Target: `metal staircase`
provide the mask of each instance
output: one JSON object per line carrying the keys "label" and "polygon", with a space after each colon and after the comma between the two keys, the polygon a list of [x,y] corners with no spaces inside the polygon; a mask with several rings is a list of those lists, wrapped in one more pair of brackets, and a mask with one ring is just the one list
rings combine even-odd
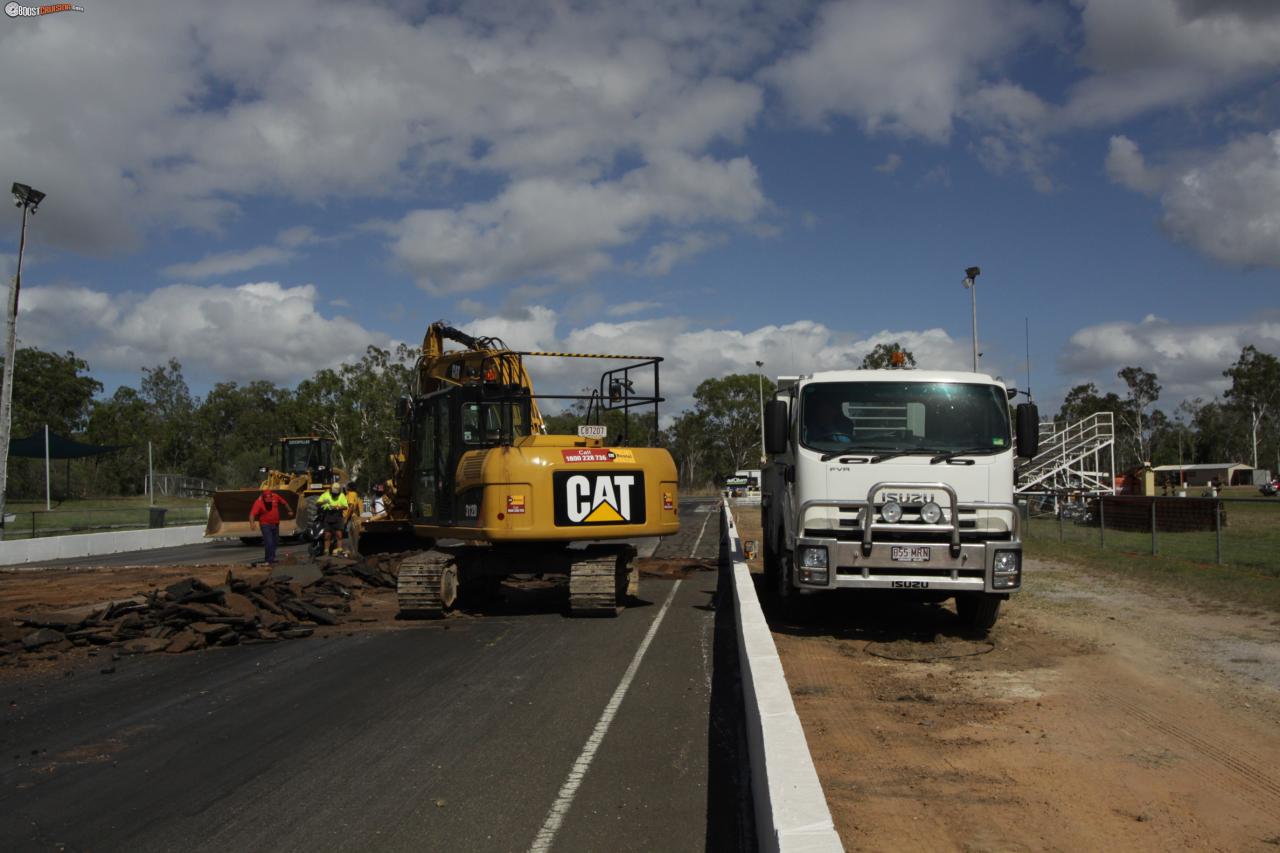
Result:
{"label": "metal staircase", "polygon": [[1114,493],[1115,471],[1114,450],[1115,434],[1114,415],[1109,412],[1101,412],[1075,423],[1051,421],[1040,423],[1038,455],[1020,467],[1017,473],[1017,493],[1024,494],[1077,491],[1089,494]]}

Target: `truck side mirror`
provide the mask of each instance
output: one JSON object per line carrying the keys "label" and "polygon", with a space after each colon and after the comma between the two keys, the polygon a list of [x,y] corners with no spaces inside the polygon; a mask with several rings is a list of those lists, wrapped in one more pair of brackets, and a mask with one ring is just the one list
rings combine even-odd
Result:
{"label": "truck side mirror", "polygon": [[402,396],[397,400],[396,415],[399,420],[405,420],[407,417],[412,406],[412,399],[406,396]]}
{"label": "truck side mirror", "polygon": [[779,400],[773,400],[766,403],[764,412],[765,442],[766,453],[771,455],[785,452],[787,447],[788,431],[788,421],[787,404]]}
{"label": "truck side mirror", "polygon": [[1019,457],[1029,459],[1034,457],[1038,454],[1039,426],[1038,409],[1034,403],[1023,403],[1016,406],[1016,440]]}

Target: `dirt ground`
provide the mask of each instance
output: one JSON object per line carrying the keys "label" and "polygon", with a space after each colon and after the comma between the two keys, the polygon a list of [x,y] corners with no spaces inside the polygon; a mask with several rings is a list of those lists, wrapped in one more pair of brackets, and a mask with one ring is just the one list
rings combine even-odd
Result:
{"label": "dirt ground", "polygon": [[[208,566],[121,566],[38,570],[0,570],[0,636],[20,636],[34,629],[18,627],[18,620],[36,613],[84,611],[85,615],[110,603],[142,598],[151,591],[193,576],[213,587],[224,583],[228,572],[251,583],[260,582],[269,573],[265,567],[220,564]],[[497,598],[480,601],[465,598],[448,615],[451,620],[515,613],[553,611],[563,607],[565,577],[550,575],[544,578],[520,576],[505,580]],[[362,590],[339,625],[313,627],[316,636],[406,629],[422,623],[398,620],[395,590],[369,587]],[[77,647],[50,652],[47,648],[28,654],[0,655],[0,680],[41,675],[48,672],[100,665],[101,659],[112,652],[93,647]],[[676,578],[714,569],[714,561],[689,559],[681,560],[647,558],[635,561],[642,577]],[[306,562],[306,558],[290,557],[281,562],[283,572],[296,560]]]}
{"label": "dirt ground", "polygon": [[[894,599],[842,595],[826,598],[793,624],[774,623],[775,639],[838,831],[848,850],[1068,851],[1085,850],[1277,850],[1280,843],[1280,620],[1274,614],[1197,604],[1160,589],[1140,588],[1062,565],[1028,561],[1024,591],[1009,602],[986,643],[963,635],[950,606],[898,605]],[[749,517],[738,514],[743,538],[756,538]]]}

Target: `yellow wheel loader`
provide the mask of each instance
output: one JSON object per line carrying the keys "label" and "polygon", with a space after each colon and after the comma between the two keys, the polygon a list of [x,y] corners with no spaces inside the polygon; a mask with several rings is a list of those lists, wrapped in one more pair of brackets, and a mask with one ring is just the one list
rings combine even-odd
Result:
{"label": "yellow wheel loader", "polygon": [[[439,617],[454,605],[462,587],[491,588],[507,576],[520,573],[567,574],[571,614],[616,615],[621,604],[639,592],[634,547],[626,540],[675,534],[679,528],[676,466],[666,449],[632,445],[631,411],[652,406],[654,433],[657,427],[659,357],[513,351],[497,338],[474,337],[438,322],[429,327],[417,367],[415,394],[400,400],[401,442],[386,515],[362,523],[362,550],[371,551],[390,540],[411,538],[427,552],[407,558],[400,566],[398,596],[402,615]],[[600,375],[600,388],[588,395],[536,395],[524,362],[535,355],[560,359],[605,359],[624,362]],[[536,398],[586,402],[588,423],[574,435],[548,435]],[[609,438],[599,422],[607,410],[621,411],[622,434]],[[462,345],[463,349],[444,350],[445,339]]]}
{"label": "yellow wheel loader", "polygon": [[289,505],[292,518],[281,518],[280,533],[282,537],[304,534],[311,528],[311,522],[316,512],[316,500],[335,478],[341,481],[343,472],[332,468],[332,440],[315,436],[287,436],[280,439],[279,469],[261,468],[264,479],[258,488],[217,491],[213,494],[205,534],[206,538],[239,538],[248,545],[260,542],[260,535],[250,527],[249,517],[252,506],[265,487],[275,490]]}

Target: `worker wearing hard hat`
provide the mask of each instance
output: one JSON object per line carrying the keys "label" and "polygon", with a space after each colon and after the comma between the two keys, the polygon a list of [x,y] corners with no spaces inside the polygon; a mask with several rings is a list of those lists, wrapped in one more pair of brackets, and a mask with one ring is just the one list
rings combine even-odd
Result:
{"label": "worker wearing hard hat", "polygon": [[321,514],[324,525],[324,553],[344,554],[343,547],[343,535],[348,507],[348,502],[340,483],[335,481],[331,484],[330,489],[322,494],[317,501],[317,507]]}
{"label": "worker wearing hard hat", "polygon": [[362,501],[358,493],[355,481],[350,481],[345,488],[345,495],[348,505],[345,515],[345,526],[348,539],[352,544],[353,551],[356,541],[358,521],[363,507]]}

